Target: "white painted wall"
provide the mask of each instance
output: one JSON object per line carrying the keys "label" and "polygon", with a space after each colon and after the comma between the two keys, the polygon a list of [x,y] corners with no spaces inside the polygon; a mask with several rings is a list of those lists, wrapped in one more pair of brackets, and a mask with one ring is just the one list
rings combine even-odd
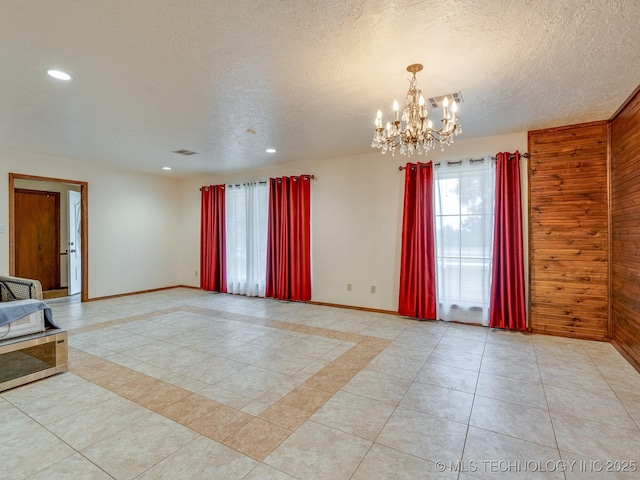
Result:
{"label": "white painted wall", "polygon": [[181,201],[178,180],[106,168],[98,165],[66,159],[9,150],[0,149],[0,188],[0,225],[7,227],[7,233],[0,233],[0,274],[8,274],[9,267],[8,198],[8,172],[88,182],[89,242],[89,297],[93,298],[175,285],[180,283],[180,260],[178,256],[180,235]]}
{"label": "white painted wall", "polygon": [[[312,236],[313,300],[324,302],[397,311],[404,174],[397,169],[406,162],[406,157],[382,155],[377,151],[364,155],[296,163],[278,167],[179,180],[116,170],[83,162],[0,149],[0,175],[6,179],[0,183],[0,225],[8,226],[8,172],[85,181],[89,183],[89,294],[91,298],[182,284],[199,286],[199,279],[194,273],[199,270],[200,185],[263,180],[273,176],[308,173],[317,176],[312,185]],[[427,158],[440,161],[482,156],[503,151],[526,151],[528,134],[524,133],[457,142],[443,152],[436,150]],[[8,274],[8,233],[0,233],[0,274]],[[522,163],[524,198],[526,202],[526,162]],[[351,293],[346,290],[347,282],[353,285]],[[372,285],[376,285],[376,294],[369,293]]]}
{"label": "white painted wall", "polygon": [[[406,163],[406,157],[398,155],[392,157],[373,150],[370,154],[332,159],[302,162],[267,169],[247,171],[224,175],[210,175],[184,180],[181,185],[182,237],[180,280],[182,284],[198,286],[200,281],[194,274],[199,268],[199,245],[200,185],[265,180],[273,176],[305,174],[314,174],[317,178],[312,184],[312,299],[316,301],[397,311],[404,175],[397,167]],[[457,142],[443,151],[437,150],[427,158],[436,161],[493,155],[501,151],[525,152],[527,147],[527,132],[516,134]],[[526,162],[522,162],[523,179],[526,180]],[[413,157],[411,161],[426,161],[424,157]],[[527,198],[526,182],[523,189],[523,201]],[[347,282],[353,285],[351,293],[346,290]],[[372,285],[376,286],[376,294],[369,293]]]}

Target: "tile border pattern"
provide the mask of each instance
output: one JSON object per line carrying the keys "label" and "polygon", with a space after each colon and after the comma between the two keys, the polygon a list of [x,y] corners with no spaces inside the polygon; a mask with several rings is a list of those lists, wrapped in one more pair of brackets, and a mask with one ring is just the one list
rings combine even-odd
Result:
{"label": "tile border pattern", "polygon": [[259,461],[263,460],[385,348],[392,341],[376,337],[269,319],[199,307],[184,306],[165,309],[69,330],[70,336],[172,313],[185,312],[242,322],[355,343],[351,348],[257,415],[252,415],[172,384],[75,348],[69,347],[69,371],[88,381],[107,389],[131,401]]}

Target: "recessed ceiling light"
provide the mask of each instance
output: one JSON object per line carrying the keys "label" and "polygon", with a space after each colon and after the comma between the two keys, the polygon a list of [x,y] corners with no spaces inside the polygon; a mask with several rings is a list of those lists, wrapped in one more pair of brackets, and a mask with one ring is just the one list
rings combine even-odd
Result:
{"label": "recessed ceiling light", "polygon": [[72,79],[72,76],[69,74],[59,70],[51,69],[47,71],[47,74],[52,77],[57,79],[67,81]]}
{"label": "recessed ceiling light", "polygon": [[164,170],[172,170],[172,167],[165,166],[161,168]]}
{"label": "recessed ceiling light", "polygon": [[185,156],[189,156],[197,154],[197,152],[192,151],[185,149],[181,149],[171,152],[174,153],[179,154]]}
{"label": "recessed ceiling light", "polygon": [[267,153],[276,153],[276,149],[272,148],[269,148],[265,150]]}

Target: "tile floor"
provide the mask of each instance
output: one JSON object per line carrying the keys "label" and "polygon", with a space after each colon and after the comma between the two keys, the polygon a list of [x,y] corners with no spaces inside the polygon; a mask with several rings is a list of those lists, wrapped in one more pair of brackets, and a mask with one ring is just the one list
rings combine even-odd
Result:
{"label": "tile floor", "polygon": [[420,322],[390,315],[202,292],[190,289],[176,289],[82,304],[66,300],[50,300],[56,321],[69,331],[71,371],[0,394],[0,479],[110,479],[383,479],[568,478],[640,478],[640,376],[610,344],[498,331],[442,322]]}

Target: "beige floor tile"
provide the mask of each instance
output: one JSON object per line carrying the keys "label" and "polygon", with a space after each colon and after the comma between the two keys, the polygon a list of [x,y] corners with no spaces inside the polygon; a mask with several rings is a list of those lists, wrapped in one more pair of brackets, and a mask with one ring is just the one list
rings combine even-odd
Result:
{"label": "beige floor tile", "polygon": [[242,480],[296,480],[295,478],[280,471],[268,465],[261,463]]}
{"label": "beige floor tile", "polygon": [[607,460],[631,460],[640,459],[640,429],[630,425],[622,426],[612,423],[605,423],[585,419],[570,415],[559,414],[552,411],[551,414],[555,433],[559,448],[563,451],[574,453],[589,458]]}
{"label": "beige floor tile", "polygon": [[147,362],[154,359],[165,355],[170,352],[178,350],[180,347],[167,342],[165,342],[155,339],[146,337],[148,341],[132,348],[114,350],[118,352],[143,362]]}
{"label": "beige floor tile", "polygon": [[395,339],[406,327],[406,325],[398,326],[397,327],[391,326],[381,326],[371,325],[366,327],[357,333],[364,335],[376,337],[383,338],[391,340]]}
{"label": "beige floor tile", "polygon": [[159,380],[171,374],[176,374],[176,373],[149,363],[141,362],[137,365],[129,367],[134,371],[142,374]]}
{"label": "beige floor tile", "polygon": [[402,399],[412,382],[412,380],[390,375],[387,375],[364,369],[354,376],[343,388],[343,390],[352,393],[388,403],[396,406]]}
{"label": "beige floor tile", "polygon": [[483,356],[498,358],[512,362],[517,362],[528,363],[537,361],[535,349],[532,344],[524,344],[520,343],[508,344],[497,342],[486,342]]}
{"label": "beige floor tile", "polygon": [[153,387],[137,392],[126,392],[129,394],[123,396],[133,401],[146,408],[158,412],[169,406],[190,395],[190,391],[172,385],[163,381],[157,380]]}
{"label": "beige floor tile", "polygon": [[277,402],[261,413],[260,412],[259,417],[272,423],[292,431],[296,429],[306,421],[310,417],[311,413],[307,411],[285,404],[281,402]]}
{"label": "beige floor tile", "polygon": [[485,348],[485,343],[484,339],[480,340],[476,340],[464,338],[457,336],[453,336],[449,335],[450,329],[440,340],[433,352],[437,354],[452,355],[456,355],[461,352],[465,352],[476,355],[483,355]]}
{"label": "beige floor tile", "polygon": [[392,405],[361,396],[342,391],[337,393],[322,406],[310,419],[321,424],[352,434],[367,440],[374,441],[396,408]]}
{"label": "beige floor tile", "polygon": [[560,469],[550,468],[545,472],[527,472],[523,466],[535,465],[531,468],[536,469],[538,465],[556,465],[560,460],[560,455],[557,449],[548,447],[470,426],[465,445],[463,460],[463,465],[475,465],[475,471],[471,474],[480,478],[535,478],[564,479],[564,474]]}
{"label": "beige floor tile", "polygon": [[590,364],[577,366],[573,366],[561,365],[562,366],[540,364],[540,370],[542,381],[545,385],[550,385],[569,389],[580,390],[584,390],[597,393],[611,390],[609,385],[596,367]]}
{"label": "beige floor tile", "polygon": [[252,364],[261,359],[268,354],[270,349],[266,348],[261,348],[255,343],[246,343],[234,348],[224,350],[223,352],[219,354],[220,356],[247,364]]}
{"label": "beige floor tile", "polygon": [[388,479],[407,480],[422,479],[426,480],[433,479],[453,480],[457,479],[457,473],[453,472],[439,472],[434,463],[416,457],[378,444],[374,444],[369,451],[352,477],[352,480]]}
{"label": "beige floor tile", "polygon": [[153,415],[150,419],[136,423],[94,444],[80,452],[87,458],[109,474],[119,479],[130,479],[134,478],[159,462],[199,436],[196,432],[174,422],[159,415]]}
{"label": "beige floor tile", "polygon": [[543,385],[538,382],[528,382],[509,377],[480,373],[476,391],[476,395],[510,402],[532,407],[545,409],[548,408]]}
{"label": "beige floor tile", "polygon": [[187,479],[213,479],[238,480],[242,479],[257,465],[256,461],[217,442],[205,437],[199,437],[155,465],[140,476],[140,480],[149,479],[164,479],[168,480]]}
{"label": "beige floor tile", "polygon": [[110,374],[91,379],[91,382],[109,390],[113,390],[119,386],[131,381],[139,381],[144,375],[132,369],[124,367],[120,365],[117,365]]}
{"label": "beige floor tile", "polygon": [[272,405],[256,400],[247,405],[240,410],[244,412],[254,416],[258,416]]}
{"label": "beige floor tile", "polygon": [[[125,353],[128,351],[134,351],[137,349],[142,349],[146,346],[153,343],[155,339],[145,336],[136,334],[129,332],[129,335],[125,338],[121,338],[100,344],[101,347],[116,353]],[[154,355],[150,357],[152,358],[162,351],[160,350]]]}
{"label": "beige floor tile", "polygon": [[424,362],[428,359],[435,347],[435,344],[428,346],[409,344],[407,345],[400,342],[395,342],[395,341],[383,350],[383,354],[408,358]]}
{"label": "beige floor tile", "polygon": [[0,447],[5,444],[10,444],[20,437],[32,435],[34,436],[43,431],[42,426],[27,415],[15,407],[11,407],[0,414]]}
{"label": "beige floor tile", "polygon": [[224,440],[224,444],[256,460],[261,461],[268,455],[292,433],[291,431],[266,421],[259,418],[255,418],[249,422]]}
{"label": "beige floor tile", "polygon": [[470,425],[535,443],[555,448],[557,446],[551,421],[550,415],[547,409],[540,409],[478,396],[474,402],[470,421]]}
{"label": "beige floor tile", "polygon": [[551,386],[545,386],[545,391],[547,398],[550,411],[554,413],[577,416],[589,420],[596,418],[600,418],[609,423],[613,423],[623,426],[628,425],[633,421],[627,411],[610,389],[606,391],[595,393],[577,390],[571,390],[563,388]]}
{"label": "beige floor tile", "polygon": [[399,405],[404,408],[416,410],[434,416],[445,418],[466,424],[468,423],[474,396],[468,393],[418,382],[414,382],[408,390]]}
{"label": "beige floor tile", "polygon": [[173,372],[165,371],[156,378],[194,393],[206,388],[209,385],[205,383],[192,378]]}
{"label": "beige floor tile", "polygon": [[331,393],[313,388],[307,386],[303,383],[279,400],[280,403],[300,409],[310,413],[314,413],[333,395]]}
{"label": "beige floor tile", "polygon": [[250,404],[254,399],[226,389],[213,385],[210,385],[196,392],[201,395],[233,408],[240,410]]}
{"label": "beige floor tile", "polygon": [[13,407],[13,405],[4,399],[0,397],[0,414],[1,414],[6,411],[10,410],[16,407]]}
{"label": "beige floor tile", "polygon": [[169,405],[157,412],[162,415],[183,425],[189,425],[201,417],[211,412],[222,405],[215,401],[197,394],[191,394],[179,400],[175,403]]}
{"label": "beige floor tile", "polygon": [[486,341],[489,329],[485,328],[478,328],[477,326],[458,323],[451,323],[442,337],[454,337],[466,340],[471,339],[475,341]]}
{"label": "beige floor tile", "polygon": [[126,399],[117,396],[94,406],[85,409],[47,426],[48,429],[76,450],[82,450],[138,422],[149,420],[153,417],[153,413]]}
{"label": "beige floor tile", "polygon": [[427,364],[431,363],[459,368],[463,369],[472,370],[477,372],[480,368],[483,356],[463,351],[453,355],[449,352],[436,352],[434,351],[428,359]]}
{"label": "beige floor tile", "polygon": [[258,361],[254,363],[255,366],[273,371],[287,375],[293,375],[308,366],[312,363],[317,360],[317,357],[312,355],[308,355],[303,352],[300,352],[294,355],[290,355],[279,352],[275,352],[269,354]]}
{"label": "beige floor tile", "polygon": [[561,450],[560,452],[565,470],[566,480],[627,480],[636,479],[640,477],[638,462],[631,460],[612,460],[592,459]]}
{"label": "beige floor tile", "polygon": [[[0,448],[2,452],[2,461],[0,469],[0,477],[10,479],[22,479],[41,471],[62,460],[75,454],[75,451],[43,427],[32,420],[22,419],[18,422],[14,414],[14,421],[7,422],[9,412],[5,412],[0,418],[0,431],[4,440],[0,442]],[[16,427],[23,427],[16,431],[8,430]]]}
{"label": "beige floor tile", "polygon": [[484,356],[482,362],[480,373],[509,377],[518,380],[535,383],[541,381],[539,369],[537,363],[532,361],[530,362],[523,361],[519,362],[506,362],[500,358]]}
{"label": "beige floor tile", "polygon": [[372,371],[386,375],[396,376],[402,378],[413,380],[417,375],[424,364],[423,361],[389,355],[380,354],[365,367],[366,370]]}
{"label": "beige floor tile", "polygon": [[29,395],[22,396],[20,390],[11,391],[4,396],[14,405],[43,425],[48,425],[75,413],[98,404],[115,397],[114,393],[103,388],[88,382],[76,385],[72,389],[59,391],[33,398]]}
{"label": "beige floor tile", "polygon": [[[72,454],[62,459],[45,451],[26,467],[40,478],[79,478],[104,477],[107,465],[116,478],[142,474],[149,478],[232,478],[289,480],[296,478],[398,478],[456,478],[455,472],[436,472],[432,462],[450,460],[455,468],[463,456],[488,461],[529,459],[555,461],[561,454],[554,448],[556,436],[564,460],[592,461],[640,456],[640,374],[609,344],[431,321],[419,322],[390,315],[219,294],[187,289],[172,290],[81,304],[55,304],[55,314],[79,327],[70,334],[70,366],[84,377],[65,373],[0,394],[0,445],[3,451],[44,434],[45,446],[70,445],[92,455],[98,466],[64,446],[61,451]],[[199,429],[260,459],[290,431],[294,432],[271,453],[272,465],[258,462],[117,395],[95,401],[91,394],[102,390],[122,393],[181,422],[195,424]],[[553,478],[557,472],[490,472],[478,463],[476,471],[462,470],[458,480],[501,476],[505,478]],[[637,478],[598,472],[567,472],[567,478]],[[464,423],[467,399],[476,392],[470,426],[433,415],[450,415]],[[30,418],[15,407],[11,401],[35,416]],[[401,404],[433,413],[396,407]],[[272,387],[269,379],[284,379]],[[395,408],[383,427],[379,424]],[[551,408],[551,423],[545,414]]]}
{"label": "beige floor tile", "polygon": [[351,380],[356,373],[360,370],[361,366],[345,365],[341,365],[333,362],[309,378],[305,383],[306,386],[327,392],[331,394],[335,393]]}
{"label": "beige floor tile", "polygon": [[253,399],[256,399],[280,383],[287,379],[286,375],[261,368],[253,365],[249,365],[243,369],[235,372],[233,375],[228,376],[215,384],[217,386]]}
{"label": "beige floor tile", "polygon": [[222,404],[221,406],[207,414],[200,417],[189,425],[190,428],[214,440],[221,442],[254,418],[253,416],[232,408]]}
{"label": "beige floor tile", "polygon": [[302,478],[310,480],[318,480],[322,479],[333,480],[349,479],[360,463],[370,447],[372,443],[362,439],[313,422],[307,422],[286,439],[279,447],[264,460],[265,463],[297,478]]}
{"label": "beige floor tile", "polygon": [[308,377],[300,377],[296,375],[290,377],[284,382],[278,385],[259,397],[257,400],[258,401],[271,405],[279,401],[283,397],[297,387],[306,381]]}
{"label": "beige floor tile", "polygon": [[118,365],[103,358],[91,355],[92,356],[84,356],[81,361],[69,360],[69,371],[85,379],[90,380],[100,377],[110,375],[117,375]]}
{"label": "beige floor tile", "polygon": [[462,455],[467,430],[467,426],[462,424],[441,418],[435,417],[419,412],[401,408],[397,408],[377,438],[376,443],[431,461],[459,461]]}
{"label": "beige floor tile", "polygon": [[29,480],[50,480],[54,479],[77,480],[110,480],[113,478],[95,465],[89,461],[77,452],[76,454],[63,459],[40,471],[36,474],[29,477]]}
{"label": "beige floor tile", "polygon": [[463,369],[431,363],[427,363],[421,370],[415,380],[420,382],[439,386],[468,393],[475,393],[479,374],[475,371]]}

